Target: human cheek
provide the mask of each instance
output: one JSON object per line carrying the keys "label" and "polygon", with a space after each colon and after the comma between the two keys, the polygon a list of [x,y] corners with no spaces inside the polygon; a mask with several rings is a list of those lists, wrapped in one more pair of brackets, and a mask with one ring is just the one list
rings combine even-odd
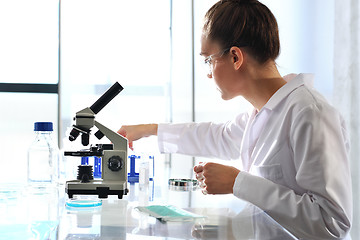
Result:
{"label": "human cheek", "polygon": [[221,75],[220,75],[216,72],[215,71],[212,75],[212,78],[218,89],[221,93],[223,90],[223,83],[221,79],[223,79]]}
{"label": "human cheek", "polygon": [[218,64],[216,65],[215,65],[213,70],[212,73],[212,77],[214,80],[216,84],[219,88],[223,89],[224,85],[224,80],[226,80],[226,75],[227,75],[224,69],[222,69],[226,66],[221,66],[224,64]]}

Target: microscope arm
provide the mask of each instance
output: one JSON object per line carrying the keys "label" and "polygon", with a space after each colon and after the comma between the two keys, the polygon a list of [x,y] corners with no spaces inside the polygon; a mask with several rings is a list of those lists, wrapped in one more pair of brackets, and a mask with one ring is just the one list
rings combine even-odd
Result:
{"label": "microscope arm", "polygon": [[108,128],[95,120],[95,125],[114,145],[114,150],[127,150],[127,146],[128,142],[126,138],[123,137],[119,134]]}

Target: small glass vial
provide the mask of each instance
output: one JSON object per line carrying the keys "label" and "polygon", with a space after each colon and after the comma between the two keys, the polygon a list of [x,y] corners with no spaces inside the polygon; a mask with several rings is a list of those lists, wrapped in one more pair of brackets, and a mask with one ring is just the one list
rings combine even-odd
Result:
{"label": "small glass vial", "polygon": [[139,183],[140,191],[144,189],[143,188],[147,190],[149,186],[149,160],[144,156],[143,155],[140,159],[139,174]]}
{"label": "small glass vial", "polygon": [[146,206],[148,205],[149,197],[149,161],[147,157],[148,156],[141,155],[139,161],[140,159],[139,170],[139,202],[140,206]]}
{"label": "small glass vial", "polygon": [[53,126],[52,122],[35,122],[34,127],[35,135],[36,133],[35,139],[28,151],[27,172],[27,179],[29,187],[41,188],[49,186],[54,186],[58,184],[59,176],[59,151],[58,146],[54,143],[52,138]]}

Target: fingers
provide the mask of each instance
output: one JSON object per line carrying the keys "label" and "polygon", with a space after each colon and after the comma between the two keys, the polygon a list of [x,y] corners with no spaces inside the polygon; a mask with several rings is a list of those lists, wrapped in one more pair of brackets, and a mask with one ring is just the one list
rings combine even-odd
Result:
{"label": "fingers", "polygon": [[133,151],[134,151],[133,142],[131,141],[128,142],[129,148]]}
{"label": "fingers", "polygon": [[203,177],[198,178],[197,176],[197,178],[199,182],[199,186],[202,190],[202,192],[204,195],[208,194],[206,182],[205,184],[205,177],[201,176]]}
{"label": "fingers", "polygon": [[196,178],[199,182],[199,186],[204,194],[225,194],[232,193],[235,180],[237,176],[240,171],[236,168],[229,166],[221,164],[209,162],[195,166],[194,169]]}
{"label": "fingers", "polygon": [[195,176],[199,183],[199,187],[203,190],[201,190],[204,195],[208,195],[207,186],[205,182],[204,169],[205,163],[200,162],[199,165],[198,165],[194,167],[194,171],[196,174]]}
{"label": "fingers", "polygon": [[203,171],[204,169],[204,165],[207,164],[203,162],[199,162],[199,165],[193,167],[195,168],[193,169],[195,173],[198,173]]}
{"label": "fingers", "polygon": [[122,126],[117,132],[117,133],[126,138],[127,137],[127,133],[125,127],[126,126]]}
{"label": "fingers", "polygon": [[127,129],[127,126],[123,126],[116,132],[119,134],[124,137],[128,139],[128,144],[130,149],[133,150],[134,150],[133,146],[133,142],[132,139],[129,139],[128,136],[126,129]]}
{"label": "fingers", "polygon": [[199,173],[203,171],[203,166],[198,166],[200,165],[196,166],[195,166],[193,170],[194,170],[195,173]]}
{"label": "fingers", "polygon": [[197,180],[199,181],[203,181],[205,178],[203,174],[203,172],[200,172],[195,175]]}
{"label": "fingers", "polygon": [[127,135],[126,134],[126,131],[123,125],[117,132],[119,134],[123,136]]}

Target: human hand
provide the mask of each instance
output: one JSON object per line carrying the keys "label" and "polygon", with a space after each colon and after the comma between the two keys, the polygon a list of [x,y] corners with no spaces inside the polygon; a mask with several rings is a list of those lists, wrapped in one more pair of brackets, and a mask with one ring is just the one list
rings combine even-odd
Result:
{"label": "human hand", "polygon": [[202,187],[204,193],[215,194],[224,194],[233,193],[233,186],[236,178],[240,170],[231,166],[224,165],[210,162],[204,163],[198,165],[194,167],[194,171],[197,179],[200,183],[200,187]]}
{"label": "human hand", "polygon": [[129,147],[129,148],[133,150],[133,141],[139,140],[139,139],[153,135],[157,135],[157,131],[158,125],[156,124],[140,124],[138,125],[124,125],[116,132],[118,133],[124,137],[128,139]]}

